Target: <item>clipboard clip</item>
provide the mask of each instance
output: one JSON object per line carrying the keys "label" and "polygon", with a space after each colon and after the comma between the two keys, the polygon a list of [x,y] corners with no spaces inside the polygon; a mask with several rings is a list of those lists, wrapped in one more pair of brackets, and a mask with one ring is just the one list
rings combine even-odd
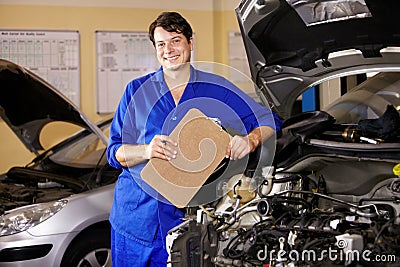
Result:
{"label": "clipboard clip", "polygon": [[210,120],[216,124],[220,127],[220,131],[221,131],[223,130],[222,125],[222,123],[220,119],[219,118],[207,117],[205,118],[209,120]]}

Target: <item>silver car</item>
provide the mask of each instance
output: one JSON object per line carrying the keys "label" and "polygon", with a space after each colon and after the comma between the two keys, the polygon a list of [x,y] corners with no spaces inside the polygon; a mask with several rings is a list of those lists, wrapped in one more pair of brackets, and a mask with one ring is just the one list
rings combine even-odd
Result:
{"label": "silver car", "polygon": [[[36,157],[24,166],[14,166],[0,176],[0,266],[111,266],[110,245],[110,227],[108,218],[113,199],[113,190],[119,171],[108,165],[105,155],[110,118],[96,125],[92,124],[75,106],[50,85],[29,71],[5,60],[0,60],[0,114],[4,122],[9,126],[19,139]],[[46,150],[43,149],[40,136],[46,126],[56,122],[69,123],[79,129],[76,133]]]}

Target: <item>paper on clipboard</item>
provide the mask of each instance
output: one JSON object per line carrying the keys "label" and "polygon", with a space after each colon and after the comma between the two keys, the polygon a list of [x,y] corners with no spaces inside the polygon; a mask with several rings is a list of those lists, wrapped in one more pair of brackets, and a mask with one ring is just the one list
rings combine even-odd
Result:
{"label": "paper on clipboard", "polygon": [[165,198],[177,207],[185,207],[224,158],[230,139],[230,135],[214,122],[197,109],[190,109],[172,132],[170,138],[178,143],[178,153],[176,158],[169,161],[156,158],[151,158],[141,172],[142,179],[146,182]]}

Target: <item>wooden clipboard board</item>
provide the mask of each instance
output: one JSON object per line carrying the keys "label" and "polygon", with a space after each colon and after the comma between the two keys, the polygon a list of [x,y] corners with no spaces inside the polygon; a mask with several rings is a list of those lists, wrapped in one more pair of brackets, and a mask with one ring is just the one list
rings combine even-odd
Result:
{"label": "wooden clipboard board", "polygon": [[230,141],[231,136],[211,119],[206,116],[198,109],[190,109],[172,132],[170,136],[172,140],[176,141],[178,145],[178,153],[176,158],[169,161],[156,158],[150,159],[141,172],[142,179],[173,204],[178,207],[185,207],[224,158],[226,153],[226,149]]}

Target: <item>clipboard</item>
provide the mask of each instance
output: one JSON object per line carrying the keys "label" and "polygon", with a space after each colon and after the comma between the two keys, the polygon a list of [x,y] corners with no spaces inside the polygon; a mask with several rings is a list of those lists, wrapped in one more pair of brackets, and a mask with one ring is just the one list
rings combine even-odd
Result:
{"label": "clipboard", "polygon": [[177,157],[168,161],[163,159],[155,158],[150,159],[141,172],[141,178],[174,205],[180,208],[187,206],[190,201],[224,158],[226,153],[226,149],[232,137],[216,123],[205,115],[199,110],[194,108],[189,110],[171,133],[170,138],[176,142],[178,151]]}

